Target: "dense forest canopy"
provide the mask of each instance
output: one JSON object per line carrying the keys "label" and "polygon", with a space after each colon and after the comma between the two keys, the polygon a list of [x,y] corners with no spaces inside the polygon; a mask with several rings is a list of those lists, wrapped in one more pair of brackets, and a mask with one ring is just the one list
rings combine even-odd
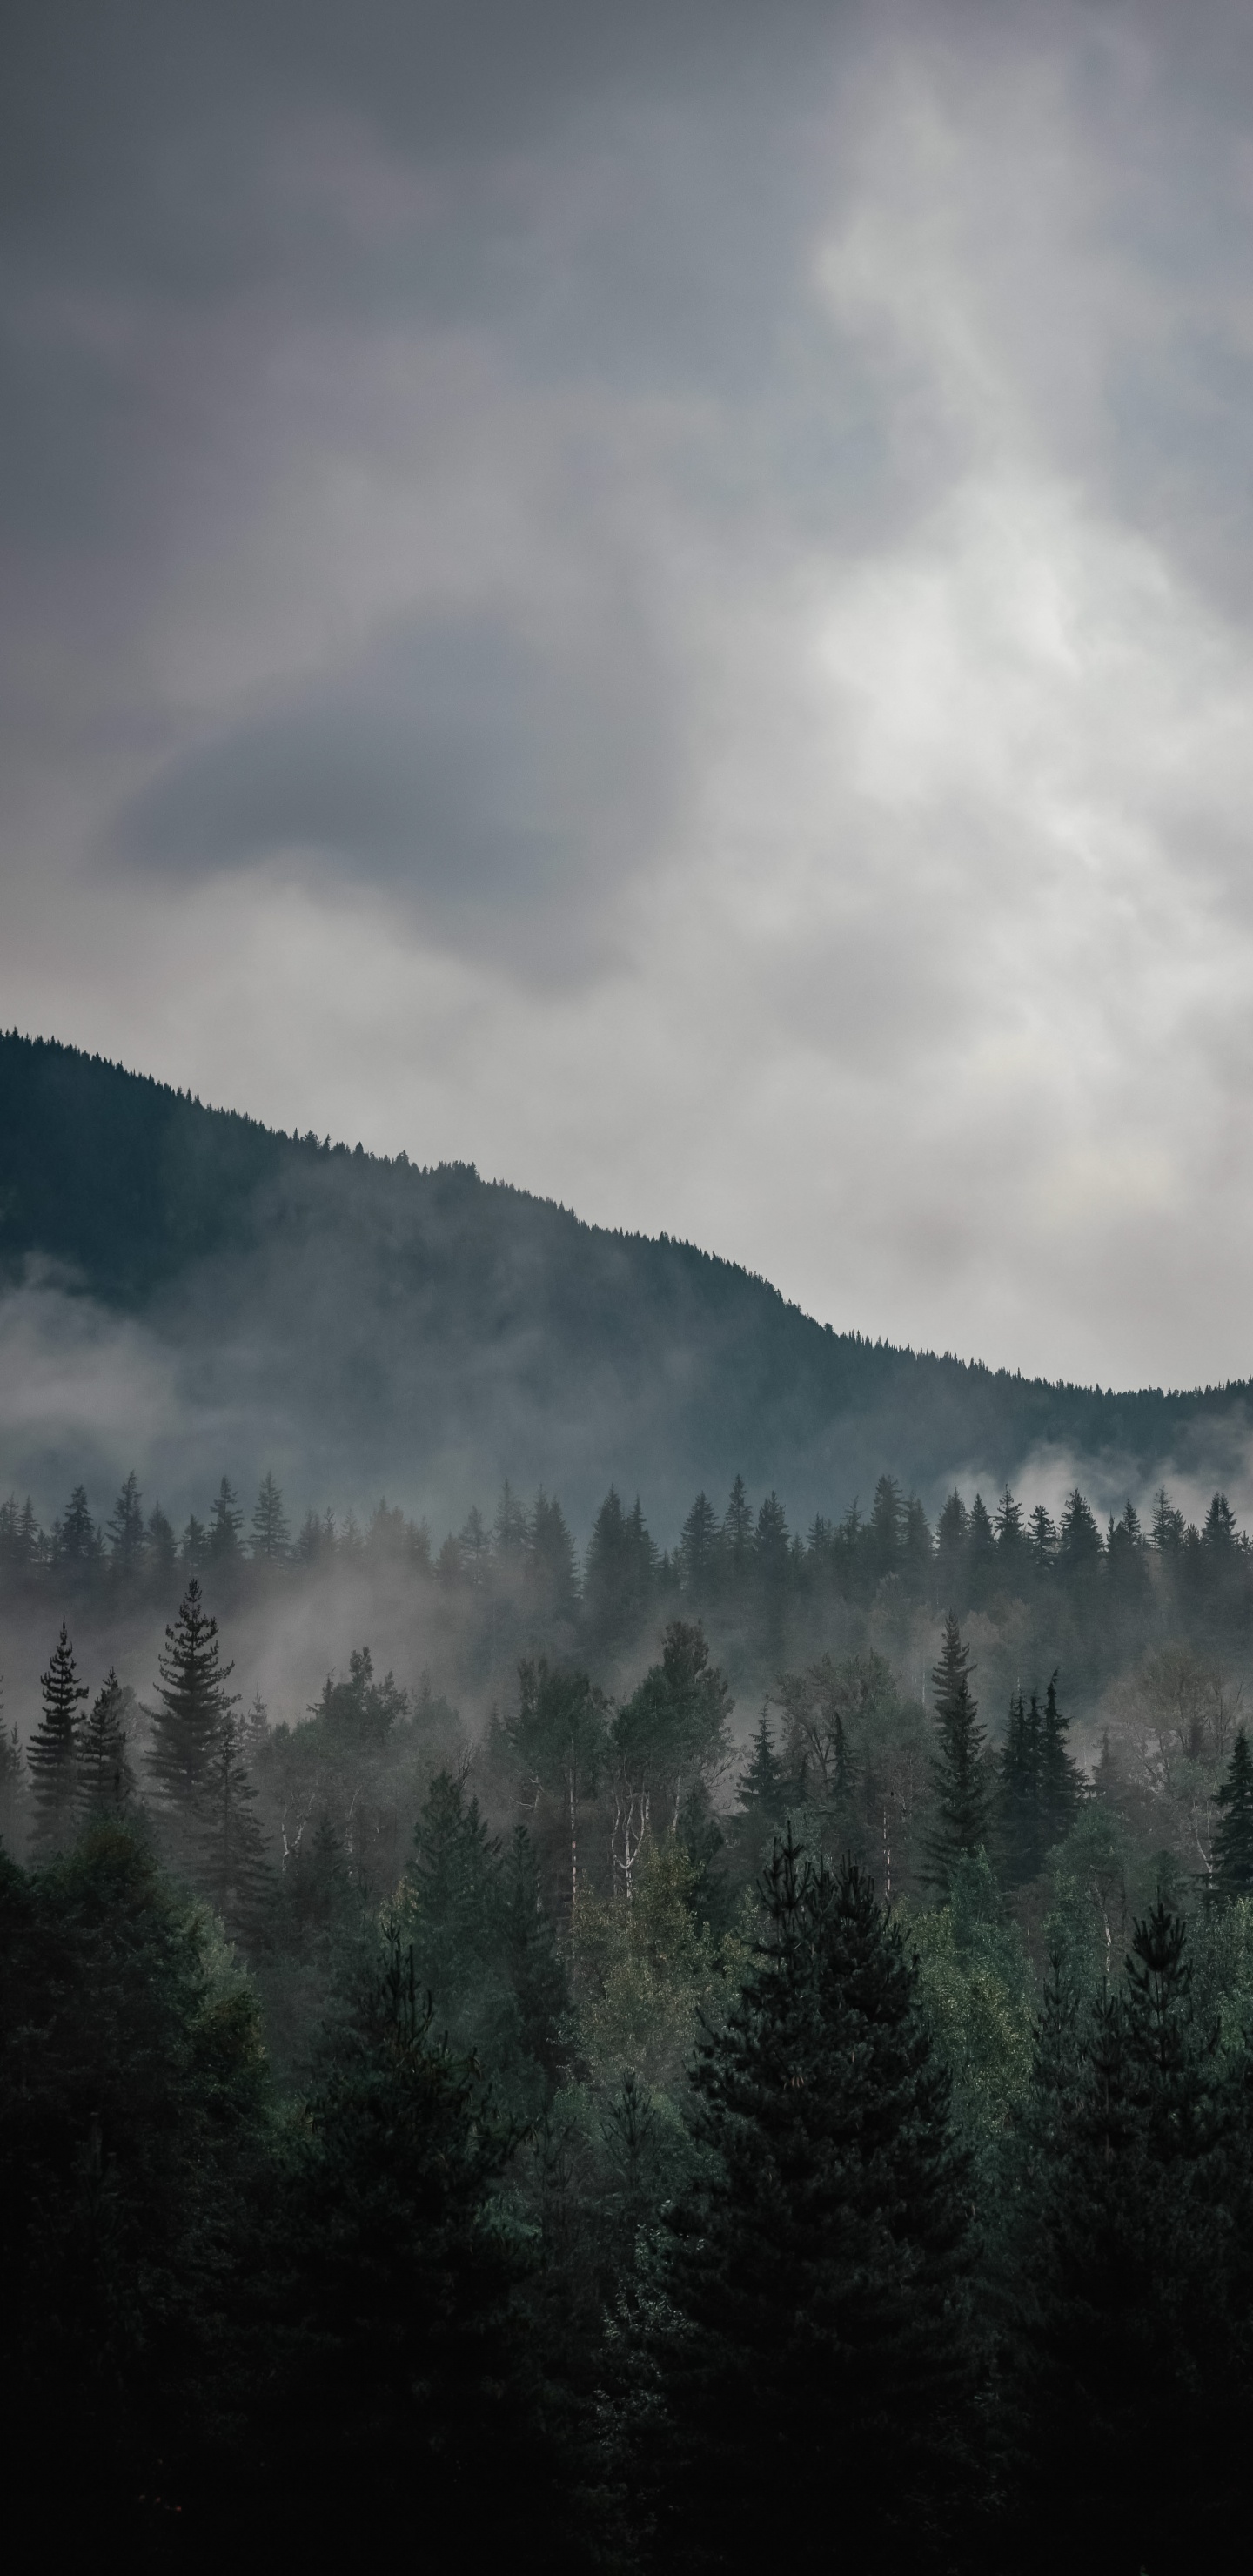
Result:
{"label": "dense forest canopy", "polygon": [[[309,1136],[288,1138],[54,1042],[0,1037],[0,1264],[13,1290],[24,1282],[49,1332],[74,1330],[60,1303],[69,1292],[142,1342],[169,1409],[168,1473],[187,1476],[190,1423],[229,1413],[248,1425],[251,1476],[276,1458],[289,1488],[396,1493],[417,1510],[512,1482],[558,1488],[579,1523],[591,1520],[608,1470],[674,1526],[697,1487],[724,1492],[736,1473],[786,1492],[803,1519],[893,1470],[937,1508],[946,1485],[966,1470],[998,1487],[1042,1456],[1083,1467],[1102,1495],[1178,1476],[1231,1483],[1245,1460],[1250,1388],[1127,1393],[1059,1386],[822,1327],[760,1280],[685,1243],[613,1234],[460,1164],[421,1169]],[[59,1414],[55,1430],[8,1431],[14,1479],[54,1483],[72,1461],[73,1429]]]}
{"label": "dense forest canopy", "polygon": [[[0,2370],[11,2485],[67,2546],[115,2529],[145,2563],[217,2566],[224,2551],[409,2546],[416,2507],[453,2523],[469,2563],[690,2576],[760,2566],[780,2534],[829,2547],[833,2511],[873,2556],[951,2575],[1096,2563],[1126,2576],[1240,2549],[1253,2370],[1253,1772],[1244,1701],[1253,1644],[1253,1548],[1221,1483],[1103,1482],[926,1481],[961,1418],[1030,1444],[1065,1417],[1156,1462],[1165,1439],[1240,1437],[1242,1392],[1180,1400],[1041,1388],[819,1331],[762,1285],[681,1246],[612,1239],[464,1171],[425,1173],[278,1137],[62,1051],[5,1040],[4,1237],[12,1300],[76,1300],[307,1401],[319,1353],[329,1413],[369,1421],[482,1377],[523,1455],[549,1407],[622,1429],[612,1485],[502,1482],[438,1518],[410,1496],[358,1510],[293,1497],[283,1451],[204,1481],[189,1457],[162,1505],[138,1465],[109,1479],[88,1438],[53,1508],[13,1485],[0,1512],[0,2255],[6,2287]],[[860,1440],[874,1472],[837,1481]],[[68,2421],[77,2474],[57,2476]]]}

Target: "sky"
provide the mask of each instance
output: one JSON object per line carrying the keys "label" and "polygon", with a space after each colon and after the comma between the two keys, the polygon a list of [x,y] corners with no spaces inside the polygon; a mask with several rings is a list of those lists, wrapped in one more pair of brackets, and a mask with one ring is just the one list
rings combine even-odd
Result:
{"label": "sky", "polygon": [[833,1326],[1106,1385],[1187,1384],[1253,1373],[1253,14],[1246,8],[728,0],[217,0],[9,1],[0,151],[0,1023],[65,1039],[277,1124],[428,1162],[462,1158],[611,1225],[681,1235],[744,1262]]}

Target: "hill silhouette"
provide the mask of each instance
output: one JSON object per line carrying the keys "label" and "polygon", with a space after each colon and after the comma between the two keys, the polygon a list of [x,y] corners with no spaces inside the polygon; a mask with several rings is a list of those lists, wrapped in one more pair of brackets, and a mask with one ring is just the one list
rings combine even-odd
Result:
{"label": "hill silhouette", "polygon": [[[820,1326],[759,1277],[684,1242],[613,1232],[459,1163],[431,1169],[277,1131],[50,1040],[0,1037],[0,1272],[7,1304],[33,1334],[72,1335],[82,1384],[85,1317],[104,1371],[116,1344],[167,1398],[167,1442],[234,1442],[230,1466],[243,1475],[273,1459],[308,1492],[366,1497],[384,1489],[412,1505],[456,1508],[462,1496],[489,1496],[503,1479],[557,1490],[574,1518],[586,1522],[610,1482],[643,1495],[655,1528],[675,1526],[699,1486],[719,1496],[737,1473],[784,1496],[795,1524],[815,1509],[837,1510],[887,1469],[930,1501],[960,1473],[1001,1483],[1047,1452],[1088,1470],[1097,1492],[1171,1468],[1220,1482],[1245,1450],[1250,1382],[1186,1392],[1115,1392],[1033,1379]],[[74,1446],[69,1396],[50,1435],[25,1404],[20,1426],[0,1416],[0,1476],[21,1480],[42,1438],[50,1476]]]}

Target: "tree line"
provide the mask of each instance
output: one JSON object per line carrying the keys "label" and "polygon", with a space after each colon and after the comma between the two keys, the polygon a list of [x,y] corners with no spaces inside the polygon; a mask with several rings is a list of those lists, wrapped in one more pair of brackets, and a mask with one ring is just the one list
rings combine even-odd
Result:
{"label": "tree line", "polygon": [[[316,2548],[405,2541],[416,2505],[457,2519],[464,2548],[530,2565],[699,2571],[757,2565],[786,2515],[796,2546],[840,2530],[924,2568],[1167,2567],[1187,2549],[1235,2553],[1242,2530],[1241,2449],[1253,2388],[1253,1758],[1237,1723],[1216,1758],[1208,1855],[1160,1842],[1173,1785],[1147,1814],[1110,1745],[1090,1779],[1073,1760],[1061,1674],[1045,1664],[989,1735],[958,1617],[945,1616],[925,1708],[867,1648],[780,1671],[748,1746],[734,1750],[730,1686],[697,1619],[666,1618],[640,1680],[617,1691],[576,1655],[526,1654],[479,1743],[444,1697],[379,1674],[362,1646],[296,1726],[247,1705],[193,1574],[148,1682],[80,1677],[67,1621],[47,1659],[36,1728],[7,1766],[0,1973],[4,2401],[10,2461],[66,2535],[107,2522],[157,2557],[219,2555],[224,2541]],[[66,2422],[74,2424],[75,2479],[55,2474]]]}

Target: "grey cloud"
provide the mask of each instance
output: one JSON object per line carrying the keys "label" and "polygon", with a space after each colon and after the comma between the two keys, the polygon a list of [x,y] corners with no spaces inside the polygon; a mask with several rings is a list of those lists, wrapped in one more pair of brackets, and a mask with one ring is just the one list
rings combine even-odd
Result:
{"label": "grey cloud", "polygon": [[117,855],[166,872],[213,873],[275,860],[385,890],[416,910],[441,937],[543,973],[582,966],[600,945],[615,886],[648,864],[663,811],[670,762],[663,692],[635,620],[600,638],[580,632],[562,649],[547,651],[498,619],[412,619],[352,665],[178,758],[113,826]]}

